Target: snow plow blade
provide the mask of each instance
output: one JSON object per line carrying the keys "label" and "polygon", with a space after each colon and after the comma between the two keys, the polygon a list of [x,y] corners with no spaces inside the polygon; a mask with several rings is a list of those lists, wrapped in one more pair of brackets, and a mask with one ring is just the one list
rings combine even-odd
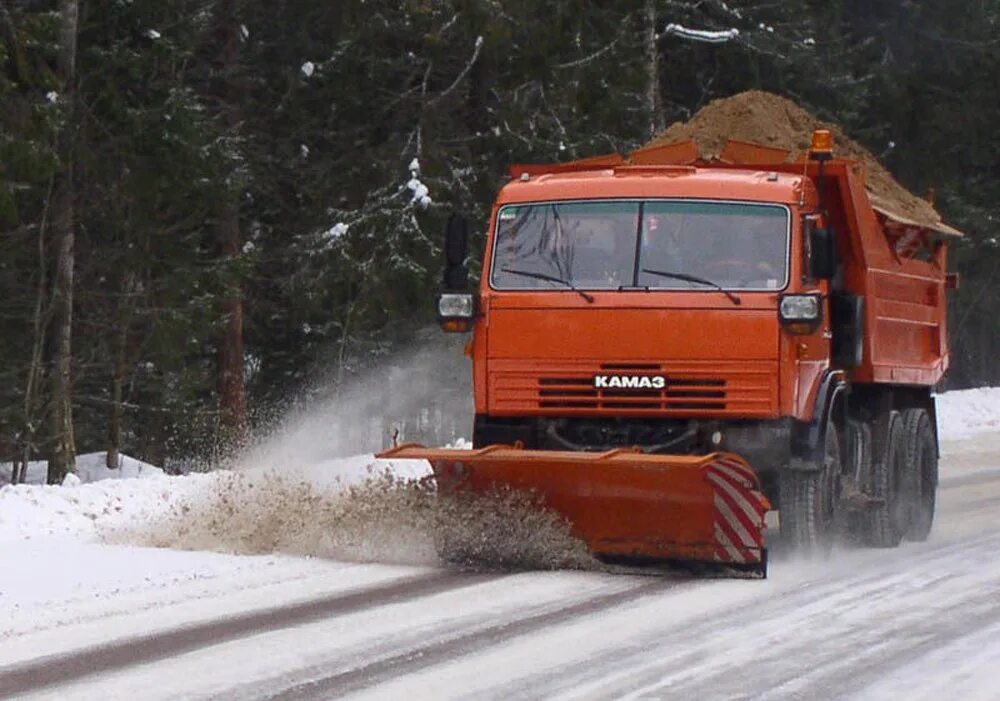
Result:
{"label": "snow plow blade", "polygon": [[412,444],[399,446],[375,456],[388,459],[424,459],[430,462],[440,493],[466,489],[481,494],[505,488],[535,493],[544,506],[555,511],[569,522],[572,534],[585,542],[594,556],[611,561],[681,561],[722,564],[765,575],[764,520],[770,504],[762,492],[756,473],[743,458],[723,452],[697,456],[646,454],[636,449],[616,449],[604,453],[534,450],[498,445],[469,450],[435,449]]}

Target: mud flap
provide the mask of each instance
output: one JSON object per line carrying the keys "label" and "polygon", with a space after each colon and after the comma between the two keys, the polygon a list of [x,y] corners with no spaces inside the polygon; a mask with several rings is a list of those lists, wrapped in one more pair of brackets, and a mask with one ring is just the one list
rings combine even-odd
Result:
{"label": "mud flap", "polygon": [[483,495],[502,488],[531,492],[570,523],[572,534],[584,541],[592,553],[600,558],[717,563],[765,574],[767,561],[764,543],[765,512],[771,507],[761,488],[756,474],[746,461],[733,453],[716,453],[700,456],[674,456],[643,453],[637,449],[618,449],[602,453],[528,450],[499,445],[470,450],[434,449],[412,444],[396,447],[375,457],[390,459],[424,459],[430,462],[440,491],[469,490]]}

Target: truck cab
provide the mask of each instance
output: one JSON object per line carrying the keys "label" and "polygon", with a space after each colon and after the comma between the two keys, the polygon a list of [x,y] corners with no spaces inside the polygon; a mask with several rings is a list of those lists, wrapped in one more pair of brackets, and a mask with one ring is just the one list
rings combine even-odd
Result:
{"label": "truck cab", "polygon": [[621,166],[602,170],[538,175],[515,179],[500,192],[493,214],[478,299],[480,320],[474,327],[475,445],[521,441],[526,447],[590,450],[636,445],[663,452],[700,454],[723,446],[746,454],[783,452],[762,430],[783,434],[787,448],[792,420],[811,421],[813,406],[808,401],[830,364],[830,327],[824,294],[827,283],[813,275],[806,238],[812,231],[817,195],[811,182],[801,176],[770,171]]}

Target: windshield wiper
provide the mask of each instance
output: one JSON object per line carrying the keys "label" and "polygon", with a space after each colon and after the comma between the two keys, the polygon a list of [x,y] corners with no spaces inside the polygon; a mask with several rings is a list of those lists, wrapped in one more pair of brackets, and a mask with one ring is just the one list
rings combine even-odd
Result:
{"label": "windshield wiper", "polygon": [[683,273],[664,271],[642,268],[642,272],[673,279],[711,286],[724,294],[736,305],[741,305],[741,299],[733,293],[715,282],[707,279]]}
{"label": "windshield wiper", "polygon": [[509,273],[537,279],[558,283],[566,286],[570,289],[577,293],[589,303],[594,303],[594,297],[586,292],[576,287],[572,282],[553,276],[547,274],[504,267],[500,270]]}

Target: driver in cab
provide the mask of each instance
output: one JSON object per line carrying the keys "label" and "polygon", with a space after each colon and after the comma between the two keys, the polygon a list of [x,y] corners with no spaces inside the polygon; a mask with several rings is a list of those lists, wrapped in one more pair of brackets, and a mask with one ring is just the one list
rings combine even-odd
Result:
{"label": "driver in cab", "polygon": [[[782,282],[782,264],[760,243],[768,238],[761,235],[755,222],[741,217],[738,222],[731,217],[666,217],[653,214],[646,217],[643,228],[642,267],[694,278],[700,278],[727,289],[778,289]],[[663,276],[644,276],[643,283],[651,287],[698,288],[704,286],[696,281]]]}

